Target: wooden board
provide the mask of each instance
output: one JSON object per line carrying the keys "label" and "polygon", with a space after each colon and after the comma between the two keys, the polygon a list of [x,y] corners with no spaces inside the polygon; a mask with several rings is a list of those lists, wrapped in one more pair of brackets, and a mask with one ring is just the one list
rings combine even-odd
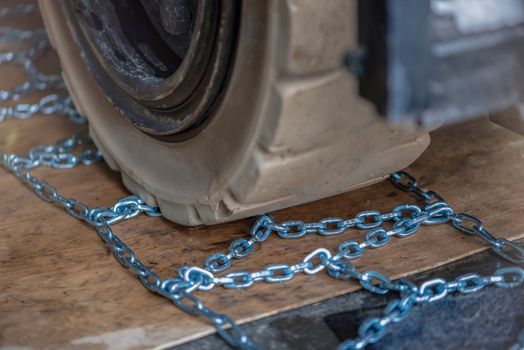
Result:
{"label": "wooden board", "polygon": [[[4,202],[0,209],[0,339],[2,346],[22,346],[44,348],[114,348],[114,342],[126,342],[120,348],[145,348],[179,343],[212,332],[207,324],[180,312],[167,301],[146,291],[133,276],[116,262],[92,228],[68,216],[60,209],[43,202],[6,171],[0,172],[0,195]],[[493,233],[510,238],[524,237],[524,222],[521,218],[523,185],[520,177],[524,170],[524,139],[485,120],[451,129],[444,129],[434,134],[432,146],[410,170],[419,177],[421,183],[437,190],[457,208],[481,216]],[[200,264],[210,252],[226,249],[229,240],[243,236],[248,232],[252,219],[211,227],[188,229],[160,219],[139,218],[117,226],[117,231],[149,265],[155,266],[163,276],[172,275],[181,264]],[[259,284],[245,291],[216,290],[203,296],[205,303],[244,322],[355,290],[357,285],[333,280],[321,274],[313,277],[300,276],[285,284],[277,285]],[[372,269],[397,277],[435,267],[484,249],[483,241],[459,233],[447,225],[425,229],[412,238],[396,240],[386,247],[368,253],[355,263],[359,269]],[[384,182],[357,191],[274,213],[278,220],[294,218],[313,221],[325,216],[351,216],[362,210],[373,208],[386,211],[399,202],[412,201],[408,196]],[[39,170],[35,173],[61,188],[68,195],[81,198],[91,205],[107,206],[126,193],[117,176],[103,164],[66,171]],[[349,232],[341,236],[329,239],[313,236],[288,242],[273,237],[244,262],[235,264],[236,269],[253,269],[275,262],[293,263],[320,245],[334,249],[342,239],[362,238],[362,232]],[[76,129],[61,119],[53,117],[24,122],[8,121],[0,127],[1,147],[23,150],[34,144],[50,142]]]}
{"label": "wooden board", "polygon": [[[130,272],[120,266],[91,227],[67,215],[59,208],[44,202],[2,168],[0,174],[0,270],[0,344],[2,348],[128,349],[161,348],[180,343],[211,333],[213,329],[204,320],[185,315],[166,300],[147,291]],[[493,233],[511,239],[524,237],[523,202],[524,186],[524,138],[482,119],[433,133],[431,146],[409,170],[418,177],[422,185],[438,191],[459,211],[467,211],[482,218]],[[118,234],[133,247],[141,259],[164,276],[173,275],[182,264],[200,264],[212,252],[225,251],[230,241],[248,234],[253,218],[211,227],[185,228],[165,220],[141,217],[115,226]],[[356,290],[358,286],[354,283],[336,281],[322,273],[315,276],[302,275],[284,284],[258,284],[246,290],[235,291],[219,288],[207,294],[199,293],[205,304],[242,322],[252,320]],[[483,250],[485,246],[480,239],[464,235],[447,225],[425,228],[411,238],[395,240],[386,247],[374,251],[368,250],[364,257],[356,261],[357,268],[378,271],[395,278],[432,268]],[[274,216],[280,221],[295,218],[305,221],[314,221],[327,216],[350,217],[363,210],[372,209],[388,211],[400,202],[415,202],[412,198],[385,181],[372,186],[308,204],[275,212]],[[127,193],[116,174],[101,163],[93,166],[66,170],[37,169],[34,174],[59,187],[68,196],[78,198],[92,206],[108,206]],[[351,231],[338,237],[326,238],[312,235],[300,240],[286,241],[273,237],[257,248],[248,260],[234,263],[234,270],[254,270],[270,263],[293,263],[320,246],[333,249],[344,239],[363,239],[363,232]],[[8,121],[0,125],[0,147],[9,151],[24,152],[33,145],[52,142],[79,129],[58,117],[40,117],[30,121]],[[16,71],[0,71],[3,77],[11,77]]]}

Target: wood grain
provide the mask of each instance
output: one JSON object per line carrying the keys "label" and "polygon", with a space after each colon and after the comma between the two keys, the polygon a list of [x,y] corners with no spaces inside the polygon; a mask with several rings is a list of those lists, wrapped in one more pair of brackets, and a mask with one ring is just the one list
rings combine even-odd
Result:
{"label": "wood grain", "polygon": [[[67,215],[59,208],[44,202],[2,168],[0,174],[0,266],[0,346],[47,349],[137,349],[163,347],[180,343],[214,332],[206,321],[183,314],[166,300],[147,291],[131,273],[120,266],[91,227]],[[511,239],[524,237],[523,203],[524,138],[482,119],[433,133],[431,146],[410,169],[424,187],[435,189],[459,211],[466,211],[483,218],[488,228],[496,234]],[[115,226],[115,230],[149,266],[154,266],[162,277],[172,275],[183,264],[200,264],[212,252],[225,251],[230,241],[247,235],[254,218],[210,227],[186,228],[164,220],[141,217]],[[299,276],[285,284],[258,284],[246,290],[234,291],[219,288],[207,294],[199,293],[206,305],[244,322],[353,291],[359,287],[353,283],[336,281],[322,273],[316,276]],[[461,234],[448,225],[425,228],[413,237],[394,241],[384,248],[367,252],[364,257],[356,261],[357,268],[375,270],[396,278],[438,266],[486,249],[481,239]],[[327,216],[350,217],[365,209],[391,210],[398,202],[414,202],[413,198],[384,181],[359,190],[273,213],[278,221],[295,218],[311,222]],[[64,171],[38,168],[34,173],[59,188],[68,196],[78,198],[92,206],[107,206],[128,193],[121,184],[119,176],[101,164]],[[235,262],[233,270],[254,270],[270,263],[293,263],[321,245],[333,250],[343,239],[363,239],[363,232],[351,231],[337,237],[327,238],[311,235],[300,240],[287,241],[272,237],[243,262]],[[23,153],[33,145],[53,142],[79,129],[58,117],[39,117],[29,121],[8,121],[0,126],[0,148]],[[17,70],[0,71],[4,83],[16,78]]]}

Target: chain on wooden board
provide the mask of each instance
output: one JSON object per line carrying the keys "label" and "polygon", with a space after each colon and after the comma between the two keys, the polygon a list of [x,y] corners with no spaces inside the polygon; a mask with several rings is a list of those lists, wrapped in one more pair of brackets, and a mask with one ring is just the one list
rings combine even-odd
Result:
{"label": "chain on wooden board", "polygon": [[[52,145],[36,145],[25,155],[10,154],[1,150],[2,165],[34,190],[37,195],[44,200],[64,208],[67,213],[93,226],[121,264],[137,274],[143,285],[153,292],[169,299],[180,309],[192,315],[204,317],[212,323],[223,340],[233,348],[248,349],[263,348],[263,344],[255,345],[238,324],[228,316],[214,311],[203,304],[193,291],[209,291],[219,286],[229,289],[245,289],[257,283],[281,283],[291,280],[297,274],[313,275],[323,271],[333,278],[344,281],[357,280],[365,290],[378,294],[396,293],[398,297],[389,302],[381,316],[367,319],[359,326],[357,338],[345,340],[339,345],[338,349],[360,349],[377,342],[386,334],[389,325],[403,321],[417,304],[434,302],[452,294],[466,294],[476,292],[487,287],[521,287],[524,281],[524,270],[520,267],[524,262],[524,249],[515,243],[494,236],[485,228],[480,218],[464,213],[458,213],[436,192],[419,187],[415,178],[404,172],[391,174],[390,179],[395,186],[418,196],[422,205],[410,203],[399,204],[386,214],[375,210],[364,211],[351,218],[338,218],[330,217],[311,223],[294,220],[277,223],[270,215],[261,215],[254,224],[248,237],[233,241],[226,252],[218,252],[211,255],[203,262],[203,266],[182,266],[175,276],[163,278],[139,260],[136,254],[113,230],[114,225],[142,214],[153,217],[161,216],[159,209],[148,205],[138,196],[125,197],[108,208],[90,208],[79,200],[63,196],[54,186],[33,176],[30,171],[37,167],[49,167],[57,169],[67,169],[81,165],[89,165],[102,159],[101,153],[94,147],[87,133],[81,133],[61,140]],[[393,241],[414,235],[424,226],[450,224],[460,232],[483,239],[496,254],[517,265],[498,269],[488,276],[472,273],[449,280],[438,278],[428,280],[418,285],[406,279],[393,280],[376,271],[357,271],[352,261],[359,258],[369,249],[378,249]],[[43,29],[24,31],[12,28],[0,28],[0,43],[11,43],[21,49],[12,51],[0,52],[0,64],[19,64],[28,80],[10,90],[0,90],[0,102],[14,102],[12,106],[0,108],[0,120],[29,118],[35,115],[63,115],[73,122],[86,123],[85,119],[77,113],[70,98],[55,94],[46,95],[36,103],[17,103],[20,98],[34,92],[65,88],[59,75],[44,75],[36,69],[35,61],[50,46]],[[325,248],[318,248],[293,265],[277,263],[252,271],[224,272],[233,266],[235,260],[248,258],[255,246],[275,235],[283,239],[299,239],[307,235],[338,236],[351,229],[366,231],[363,241],[345,240],[333,252]],[[26,15],[37,10],[35,5],[20,4],[10,8],[0,8],[0,17]],[[524,335],[520,335],[511,350],[524,350]],[[77,151],[77,147],[83,145],[83,151]],[[384,225],[392,222],[391,229]]]}

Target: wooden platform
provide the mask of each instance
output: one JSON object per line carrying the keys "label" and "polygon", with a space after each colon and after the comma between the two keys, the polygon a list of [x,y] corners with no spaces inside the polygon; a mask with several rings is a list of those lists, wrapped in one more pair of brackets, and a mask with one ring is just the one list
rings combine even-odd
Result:
{"label": "wooden platform", "polygon": [[[60,209],[43,202],[3,169],[0,173],[0,195],[4,202],[0,209],[0,342],[3,347],[14,346],[33,348],[126,349],[162,347],[186,341],[213,332],[207,323],[181,313],[166,300],[152,294],[142,287],[135,277],[116,262],[92,228],[68,216]],[[434,133],[431,148],[409,170],[419,177],[421,183],[438,191],[456,207],[482,217],[493,232],[507,238],[524,237],[523,208],[524,138],[486,121],[479,121]],[[140,218],[117,225],[117,231],[138,253],[142,259],[165,276],[173,274],[181,264],[200,264],[209,253],[226,248],[230,240],[246,235],[253,220],[249,219],[219,226],[188,229],[161,219]],[[205,303],[244,322],[349,292],[358,288],[357,284],[340,282],[321,274],[313,277],[300,276],[285,284],[273,285],[260,284],[243,291],[216,290],[203,296]],[[356,263],[358,268],[378,270],[395,278],[434,267],[485,249],[482,240],[461,234],[447,225],[425,229],[412,238],[396,240],[380,250],[370,251]],[[294,218],[313,221],[325,216],[351,216],[362,210],[374,208],[384,211],[391,209],[397,202],[414,201],[386,181],[360,190],[274,213],[278,220]],[[103,164],[66,171],[41,169],[35,173],[61,188],[68,195],[81,198],[91,205],[107,206],[126,193],[117,176]],[[362,232],[349,232],[341,236],[328,239],[312,235],[301,240],[286,241],[273,237],[244,262],[235,264],[236,269],[254,269],[274,262],[293,263],[320,245],[334,249],[341,240],[362,237]],[[77,129],[59,118],[42,118],[29,121],[10,121],[0,126],[1,147],[21,151],[34,144],[50,142]]]}
{"label": "wooden platform", "polygon": [[[0,347],[7,349],[128,349],[161,348],[191,340],[214,331],[204,320],[185,315],[166,300],[147,291],[131,273],[120,266],[91,227],[67,215],[60,209],[42,201],[4,169],[0,169],[0,340]],[[493,234],[512,239],[524,237],[524,199],[524,138],[482,119],[433,133],[431,147],[409,170],[423,186],[437,191],[459,211],[466,211],[481,217]],[[210,253],[225,250],[231,240],[245,236],[254,220],[250,219],[216,226],[188,229],[164,220],[141,217],[115,226],[119,236],[133,247],[141,259],[164,276],[173,275],[182,264],[201,264]],[[321,272],[315,276],[300,276],[284,284],[258,284],[246,290],[234,291],[219,288],[207,294],[199,293],[206,305],[244,322],[357,290],[357,284],[333,280]],[[374,251],[368,250],[364,257],[356,261],[357,268],[376,270],[394,278],[432,268],[477,252],[487,248],[480,239],[462,234],[447,225],[425,228],[411,238],[395,240],[386,247]],[[385,181],[369,187],[312,203],[275,212],[276,220],[296,218],[309,222],[328,216],[350,217],[365,209],[389,210],[401,202],[415,201]],[[92,206],[108,206],[127,193],[116,174],[101,163],[93,166],[66,170],[37,169],[35,174],[61,189],[66,195],[78,198]],[[363,239],[363,232],[352,231],[330,239],[312,235],[300,240],[286,241],[273,237],[257,249],[247,261],[235,263],[233,270],[254,270],[270,263],[294,263],[319,246],[334,249],[343,239]],[[39,117],[29,121],[8,121],[0,125],[0,147],[9,151],[24,152],[33,145],[53,142],[79,129],[58,117]],[[5,78],[15,73],[0,70]]]}

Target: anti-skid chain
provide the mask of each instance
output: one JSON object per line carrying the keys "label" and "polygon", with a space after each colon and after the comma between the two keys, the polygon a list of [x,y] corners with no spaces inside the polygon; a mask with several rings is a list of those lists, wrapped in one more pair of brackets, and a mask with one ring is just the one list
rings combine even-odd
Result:
{"label": "anti-skid chain", "polygon": [[[95,227],[99,235],[111,249],[116,259],[124,266],[135,272],[148,289],[169,299],[178,307],[189,314],[203,316],[213,323],[219,335],[232,347],[246,349],[256,348],[241,328],[227,315],[217,313],[206,307],[193,293],[197,290],[208,291],[217,286],[233,289],[246,288],[260,281],[271,283],[288,281],[299,273],[312,275],[324,270],[332,277],[343,281],[356,280],[366,289],[376,294],[399,293],[399,298],[388,303],[383,316],[366,320],[359,328],[359,337],[340,344],[339,349],[361,349],[382,339],[389,324],[400,322],[408,315],[414,305],[439,300],[453,293],[471,293],[488,286],[503,287],[517,287],[524,283],[524,270],[518,266],[499,269],[493,275],[483,277],[476,274],[468,274],[451,281],[436,278],[418,285],[406,280],[393,281],[376,271],[357,272],[351,261],[363,255],[366,249],[377,249],[391,242],[394,237],[401,238],[410,236],[418,232],[421,226],[451,223],[455,228],[464,233],[478,236],[485,240],[497,254],[506,259],[519,264],[524,263],[524,250],[512,242],[495,237],[485,229],[480,219],[468,214],[457,214],[437,193],[419,188],[415,179],[405,172],[393,173],[390,178],[395,185],[403,190],[414,193],[422,199],[423,207],[412,204],[400,204],[390,212],[364,211],[349,219],[326,218],[314,223],[306,223],[297,220],[278,223],[269,215],[262,215],[252,227],[250,237],[232,242],[227,253],[216,253],[207,258],[203,267],[185,266],[179,269],[177,277],[163,278],[139,260],[133,250],[115,234],[111,225],[143,214],[153,217],[162,216],[157,207],[152,207],[136,196],[123,198],[110,208],[90,208],[81,201],[63,196],[51,185],[34,177],[29,171],[40,166],[65,169],[81,165],[89,165],[101,159],[101,155],[92,145],[87,134],[79,134],[50,145],[33,147],[26,156],[10,154],[0,151],[3,165],[22,181],[28,184],[40,198],[63,207],[71,215]],[[274,264],[257,271],[237,271],[220,276],[216,275],[231,268],[233,259],[243,259],[253,252],[255,245],[264,242],[273,233],[284,239],[297,239],[309,234],[328,236],[340,235],[350,229],[369,230],[362,241],[348,240],[342,242],[334,253],[324,248],[316,249],[294,265]],[[0,92],[0,100],[14,101],[32,92],[63,87],[61,80],[42,75],[34,69],[34,61],[49,45],[40,30],[27,32],[3,28],[0,32],[3,41],[10,40],[18,43],[35,39],[35,46],[15,53],[0,53],[0,63],[18,62],[29,77],[26,89],[18,87],[10,91]],[[70,99],[49,94],[34,104],[20,104],[10,107],[0,108],[0,121],[9,118],[28,118],[36,114],[61,114],[76,122],[85,121],[75,111]],[[12,15],[32,12],[36,8],[17,6],[10,9],[0,9],[0,17],[6,14]],[[85,147],[82,152],[74,152],[79,145]],[[386,228],[386,222],[392,222],[392,228]]]}

